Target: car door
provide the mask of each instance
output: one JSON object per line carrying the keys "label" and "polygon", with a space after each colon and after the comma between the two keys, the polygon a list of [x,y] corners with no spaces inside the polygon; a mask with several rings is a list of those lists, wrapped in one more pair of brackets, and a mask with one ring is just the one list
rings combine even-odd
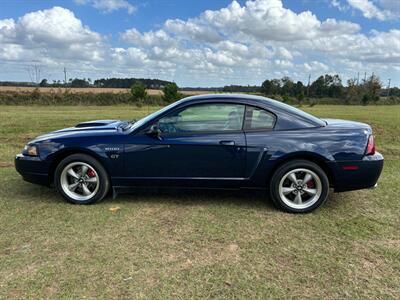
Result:
{"label": "car door", "polygon": [[147,128],[133,137],[133,141],[125,146],[125,164],[126,174],[130,184],[137,184],[144,183],[161,185],[165,184],[172,185],[205,185],[209,186],[228,185],[244,179],[246,159],[246,140],[242,129],[243,125],[245,106],[241,104],[229,103],[205,103],[203,104],[194,104],[174,111],[149,125],[157,128],[161,132],[157,136],[146,134]]}
{"label": "car door", "polygon": [[270,167],[271,160],[270,162],[271,153],[273,153],[277,143],[282,143],[274,134],[274,128],[276,121],[276,116],[272,113],[262,108],[251,106],[246,106],[244,129],[247,146],[246,168],[245,177],[249,178],[248,185],[261,186],[266,182],[265,174],[267,174]]}

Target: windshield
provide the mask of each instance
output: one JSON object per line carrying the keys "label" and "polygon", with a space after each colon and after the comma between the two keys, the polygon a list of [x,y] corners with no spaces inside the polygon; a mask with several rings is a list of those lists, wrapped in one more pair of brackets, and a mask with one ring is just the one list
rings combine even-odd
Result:
{"label": "windshield", "polygon": [[156,118],[163,113],[171,108],[172,108],[177,105],[181,102],[181,100],[176,102],[175,102],[149,115],[139,120],[132,125],[131,129],[133,129],[133,130],[140,127],[151,120]]}

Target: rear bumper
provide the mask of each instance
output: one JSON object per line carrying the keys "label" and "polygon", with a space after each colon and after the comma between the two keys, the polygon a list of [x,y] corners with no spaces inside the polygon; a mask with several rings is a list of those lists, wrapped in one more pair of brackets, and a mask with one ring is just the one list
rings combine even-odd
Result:
{"label": "rear bumper", "polygon": [[335,171],[335,177],[334,188],[335,192],[342,192],[346,191],[370,188],[376,187],[378,180],[383,168],[384,160],[383,156],[377,152],[376,154],[369,156],[365,156],[362,160],[354,161],[344,161],[336,162],[333,168]]}
{"label": "rear bumper", "polygon": [[50,185],[48,173],[49,168],[47,163],[43,161],[38,157],[34,157],[26,156],[19,153],[15,158],[15,167],[17,171],[23,178],[26,181],[37,184],[49,186]]}

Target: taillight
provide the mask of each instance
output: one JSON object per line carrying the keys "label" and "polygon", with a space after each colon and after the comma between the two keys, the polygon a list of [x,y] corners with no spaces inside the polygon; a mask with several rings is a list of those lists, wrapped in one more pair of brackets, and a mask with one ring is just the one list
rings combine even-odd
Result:
{"label": "taillight", "polygon": [[372,135],[370,135],[368,139],[368,143],[366,151],[366,155],[374,155],[375,153],[375,145],[374,136]]}

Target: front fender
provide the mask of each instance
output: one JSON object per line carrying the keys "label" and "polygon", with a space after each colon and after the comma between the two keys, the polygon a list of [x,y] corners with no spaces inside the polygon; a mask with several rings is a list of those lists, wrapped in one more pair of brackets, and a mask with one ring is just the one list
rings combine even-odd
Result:
{"label": "front fender", "polygon": [[124,148],[123,144],[119,144],[104,142],[99,143],[88,138],[86,141],[52,141],[43,143],[39,145],[41,159],[50,165],[49,173],[52,174],[61,160],[70,155],[78,153],[83,153],[91,156],[98,160],[103,166],[105,168],[111,179],[115,176],[123,176],[124,172],[123,155]]}

